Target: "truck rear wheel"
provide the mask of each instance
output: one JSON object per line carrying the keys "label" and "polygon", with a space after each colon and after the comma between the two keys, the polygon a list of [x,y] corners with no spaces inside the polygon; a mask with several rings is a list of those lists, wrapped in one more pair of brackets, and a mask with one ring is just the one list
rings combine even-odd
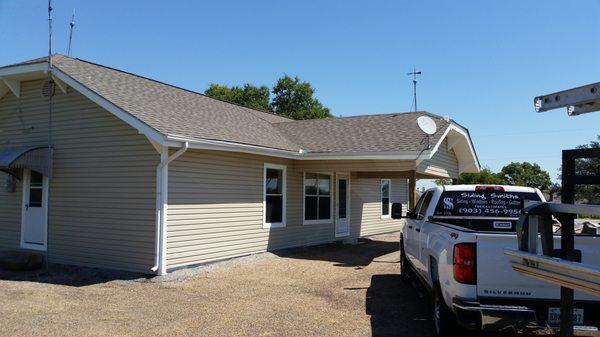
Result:
{"label": "truck rear wheel", "polygon": [[455,336],[458,331],[458,325],[453,314],[444,301],[439,283],[434,286],[432,290],[432,316],[435,336],[444,337]]}

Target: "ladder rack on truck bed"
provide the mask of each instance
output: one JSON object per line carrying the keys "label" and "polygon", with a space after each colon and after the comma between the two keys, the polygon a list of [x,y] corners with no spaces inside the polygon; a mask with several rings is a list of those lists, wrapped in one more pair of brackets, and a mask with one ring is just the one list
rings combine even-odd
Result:
{"label": "ladder rack on truck bed", "polygon": [[[599,330],[586,327],[574,327],[573,319],[574,301],[574,289],[598,296],[600,292],[600,267],[596,265],[584,265],[576,261],[574,220],[578,214],[600,215],[600,205],[575,205],[575,185],[600,185],[600,167],[592,175],[577,175],[575,162],[579,159],[600,159],[600,148],[586,148],[582,149],[562,150],[562,185],[561,196],[563,204],[549,203],[537,203],[524,205],[518,224],[519,251],[505,249],[505,254],[517,259],[512,265],[515,270],[525,275],[561,285],[560,332],[561,337],[572,337],[576,331],[579,335],[588,335],[597,336]],[[600,82],[537,97],[534,100],[535,110],[539,112],[566,107],[569,115],[573,116],[600,110]],[[554,250],[552,236],[552,215],[556,216],[561,224],[561,250]],[[543,256],[537,255],[537,245],[538,231],[541,235],[542,249]]]}

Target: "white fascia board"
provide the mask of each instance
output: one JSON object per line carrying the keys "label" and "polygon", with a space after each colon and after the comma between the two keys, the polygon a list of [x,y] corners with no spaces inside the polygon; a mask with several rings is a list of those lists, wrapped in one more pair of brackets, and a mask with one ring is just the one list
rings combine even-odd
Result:
{"label": "white fascia board", "polygon": [[82,94],[129,125],[138,130],[138,132],[146,136],[161,145],[166,146],[165,137],[160,132],[149,126],[130,114],[104,98],[64,73],[59,68],[53,67],[53,75],[64,83]]}
{"label": "white fascia board", "polygon": [[331,153],[313,153],[302,151],[293,151],[243,144],[215,140],[201,139],[197,139],[174,135],[167,135],[167,146],[180,147],[184,142],[188,142],[190,148],[194,149],[213,150],[220,151],[239,152],[298,160],[415,160],[419,152],[412,151],[398,152],[381,152],[377,153],[373,152]]}
{"label": "white fascia board", "polygon": [[204,139],[197,139],[173,135],[167,135],[166,140],[168,141],[167,145],[177,147],[182,146],[183,143],[188,142],[190,148],[194,149],[215,150],[219,151],[240,152],[263,155],[285,158],[297,159],[301,152],[283,150],[251,145],[235,143],[223,141]]}
{"label": "white fascia board", "polygon": [[[470,168],[475,167],[477,172],[480,170],[479,163],[473,146],[471,141],[470,136],[466,129],[452,122],[447,128],[444,133],[434,147],[429,151],[424,153],[417,158],[416,163],[417,167],[422,161],[426,160],[431,159],[451,131],[459,133],[466,140],[470,154],[472,158],[473,162],[466,164],[459,164],[459,174]],[[453,144],[453,147],[459,145],[463,142],[458,142],[457,144]]]}
{"label": "white fascia board", "polygon": [[328,153],[307,153],[302,155],[301,160],[415,160],[419,154],[419,152],[411,151],[404,151],[400,152],[354,152],[344,153],[340,152]]}
{"label": "white fascia board", "polygon": [[7,78],[6,77],[2,78],[0,77],[1,79],[14,95],[15,97],[20,98],[20,81],[18,80]]}
{"label": "white fascia board", "polygon": [[[66,91],[67,85],[79,92],[97,104],[137,130],[162,146],[166,145],[165,137],[159,132],[141,121],[80,83],[69,76],[56,67],[52,67],[52,72],[53,78],[57,79],[58,85],[60,89]],[[39,63],[10,67],[0,69],[0,77],[38,72],[43,72],[47,73],[48,67],[48,63],[45,61]],[[4,90],[0,87],[0,91]]]}
{"label": "white fascia board", "polygon": [[52,78],[54,82],[58,87],[61,91],[62,92],[65,94],[67,93],[67,88],[68,86],[62,81],[55,76],[53,74]]}
{"label": "white fascia board", "polygon": [[5,85],[3,81],[0,81],[0,100],[6,94],[11,90]]}
{"label": "white fascia board", "polygon": [[452,129],[458,132],[464,136],[466,141],[467,141],[469,151],[471,155],[473,160],[473,164],[468,166],[470,167],[474,167],[478,173],[480,169],[479,161],[476,154],[470,135],[467,130],[462,127],[462,126],[452,123],[451,125]]}
{"label": "white fascia board", "polygon": [[23,74],[27,73],[40,72],[47,72],[48,68],[47,62],[40,62],[42,63],[37,63],[25,65],[16,66],[0,69],[0,77]]}

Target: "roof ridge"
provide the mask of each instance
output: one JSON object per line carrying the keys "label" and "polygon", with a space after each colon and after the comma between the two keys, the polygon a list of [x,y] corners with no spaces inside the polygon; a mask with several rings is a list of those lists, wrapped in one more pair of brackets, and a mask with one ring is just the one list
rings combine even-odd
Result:
{"label": "roof ridge", "polygon": [[[133,76],[146,80],[187,92],[205,97],[214,100],[256,112],[262,113],[279,117],[289,119],[290,122],[295,120],[285,116],[276,114],[272,112],[268,112],[251,108],[235,103],[212,97],[202,93],[158,80],[131,72],[119,69],[79,58],[76,58],[57,53],[52,56],[58,56],[66,58],[72,60],[83,62],[96,66]],[[266,120],[255,115],[256,117],[261,119],[267,122],[272,123]]]}
{"label": "roof ridge", "polygon": [[405,112],[382,113],[374,114],[367,114],[347,116],[334,117],[330,117],[318,119],[296,120],[287,121],[283,122],[276,122],[273,124],[292,123],[309,122],[313,122],[327,120],[333,120],[348,119],[370,117],[391,116],[398,115],[419,114],[423,114],[431,116],[435,118],[441,119],[445,119],[443,116],[437,115],[424,110],[420,111],[415,111]]}

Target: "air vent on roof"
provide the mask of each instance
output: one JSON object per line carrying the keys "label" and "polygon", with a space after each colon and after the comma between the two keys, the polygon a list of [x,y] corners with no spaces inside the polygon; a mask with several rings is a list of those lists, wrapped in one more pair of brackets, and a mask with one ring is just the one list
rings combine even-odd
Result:
{"label": "air vent on roof", "polygon": [[41,92],[43,97],[47,98],[53,96],[55,93],[56,86],[54,82],[55,81],[48,80],[46,81],[44,81]]}

